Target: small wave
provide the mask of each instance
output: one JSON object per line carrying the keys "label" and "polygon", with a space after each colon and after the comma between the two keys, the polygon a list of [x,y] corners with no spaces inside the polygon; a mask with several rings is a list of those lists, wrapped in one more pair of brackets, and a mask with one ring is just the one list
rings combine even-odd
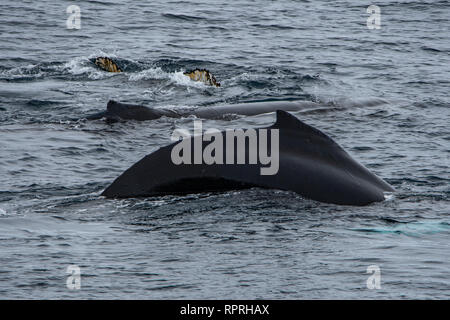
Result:
{"label": "small wave", "polygon": [[0,71],[0,78],[9,81],[30,81],[47,77],[60,77],[68,74],[77,76],[82,75],[87,75],[88,78],[93,80],[107,78],[117,74],[112,73],[108,73],[98,69],[90,60],[96,57],[101,56],[117,57],[113,54],[105,53],[100,50],[88,56],[84,56],[76,57],[66,62],[52,62],[44,61],[33,64],[29,64],[8,69],[4,69]]}
{"label": "small wave", "polygon": [[437,52],[441,52],[443,51],[435,48],[424,46],[422,46],[421,49],[426,51]]}
{"label": "small wave", "polygon": [[28,64],[28,65],[16,67],[9,69],[2,70],[0,73],[1,78],[7,80],[20,80],[27,79],[31,80],[44,77],[45,75],[41,68],[42,64]]}
{"label": "small wave", "polygon": [[[228,80],[224,81],[230,83],[228,84],[234,85],[232,84],[239,85],[245,87],[249,89],[262,89],[275,86],[274,82],[271,82],[268,76],[260,75],[260,74],[244,72]],[[272,79],[275,80],[274,76]]]}
{"label": "small wave", "polygon": [[188,76],[184,75],[183,71],[178,71],[180,72],[171,73],[170,76],[170,80],[179,85],[187,86],[189,87],[204,88],[208,88],[211,87],[207,85],[202,82],[198,81],[192,81]]}
{"label": "small wave", "polygon": [[77,57],[69,61],[62,66],[62,71],[65,71],[73,75],[87,75],[89,79],[95,80],[102,79],[118,75],[118,73],[111,73],[105,72],[97,68],[91,61],[93,58],[100,56],[106,56],[116,58],[116,55],[112,54],[108,54],[101,51],[92,54],[88,56]]}
{"label": "small wave", "polygon": [[255,24],[251,24],[252,27],[271,30],[295,30],[299,28],[287,25],[271,24],[273,25]]}
{"label": "small wave", "polygon": [[56,105],[60,103],[60,102],[57,101],[47,100],[31,99],[26,102],[26,105],[32,107],[43,107]]}
{"label": "small wave", "polygon": [[432,221],[427,221],[423,222],[418,222],[402,223],[396,226],[389,227],[383,228],[363,228],[351,229],[354,231],[374,233],[391,234],[398,234],[410,236],[418,236],[437,233],[446,232],[450,230],[450,224],[445,221],[438,221],[440,222]]}
{"label": "small wave", "polygon": [[384,195],[385,201],[393,201],[395,198],[394,194],[389,192],[385,192]]}
{"label": "small wave", "polygon": [[170,19],[186,21],[193,21],[204,20],[208,20],[206,17],[192,16],[187,15],[183,14],[164,13],[163,13],[162,16]]}
{"label": "small wave", "polygon": [[157,68],[152,68],[141,71],[137,73],[134,73],[129,76],[129,80],[132,81],[150,80],[153,79],[166,79],[169,77],[169,73],[168,73],[164,71],[159,67],[155,67]]}

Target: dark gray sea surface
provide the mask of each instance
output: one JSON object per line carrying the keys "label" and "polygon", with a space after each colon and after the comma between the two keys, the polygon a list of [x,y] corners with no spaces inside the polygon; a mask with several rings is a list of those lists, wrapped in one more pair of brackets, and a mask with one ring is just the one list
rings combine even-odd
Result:
{"label": "dark gray sea surface", "polygon": [[[450,168],[450,78],[450,3],[446,1],[377,1],[381,11],[381,29],[369,29],[366,23],[370,2],[354,1],[152,1],[123,3],[119,1],[1,1],[0,13],[0,299],[76,299],[80,298],[163,299],[450,299]],[[109,201],[99,195],[114,179],[142,157],[171,142],[170,137],[175,128],[193,129],[193,118],[165,118],[143,122],[132,121],[109,124],[102,120],[86,121],[85,115],[104,110],[109,99],[164,108],[187,108],[256,101],[301,100],[335,104],[337,108],[324,112],[298,112],[294,115],[331,136],[358,161],[391,184],[397,190],[382,202],[362,207],[340,206],[310,201],[292,192],[257,189]],[[223,119],[203,121],[204,128],[248,128],[270,125],[275,119],[274,113],[250,117],[231,115]],[[189,80],[182,72],[196,67],[209,69],[221,84],[220,89]],[[125,72],[114,74],[99,70],[91,61],[99,55],[114,58]],[[81,9],[81,29],[68,29],[66,8],[74,3]],[[367,287],[369,265],[380,269],[380,289]],[[79,266],[81,288],[69,289],[71,282],[68,266]],[[389,103],[372,105],[380,97]]]}

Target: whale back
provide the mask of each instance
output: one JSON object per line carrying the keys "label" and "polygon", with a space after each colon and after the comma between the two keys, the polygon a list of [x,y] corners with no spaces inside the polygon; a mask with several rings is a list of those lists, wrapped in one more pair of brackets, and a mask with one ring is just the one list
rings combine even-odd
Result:
{"label": "whale back", "polygon": [[126,120],[141,120],[139,121],[151,120],[160,118],[163,114],[158,109],[150,108],[144,107],[146,106],[119,103],[113,100],[110,100],[107,105],[107,117],[114,118],[118,118]]}

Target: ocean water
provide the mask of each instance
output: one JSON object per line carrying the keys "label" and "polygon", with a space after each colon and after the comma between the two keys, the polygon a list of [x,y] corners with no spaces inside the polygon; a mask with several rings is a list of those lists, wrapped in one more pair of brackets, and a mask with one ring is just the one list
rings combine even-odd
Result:
{"label": "ocean water", "polygon": [[[0,5],[0,248],[0,299],[84,299],[88,298],[163,299],[450,299],[450,180],[449,169],[450,147],[450,39],[450,1],[377,1],[381,11],[381,29],[369,29],[366,24],[368,3],[363,1],[168,1],[158,0],[127,4],[117,1],[3,1]],[[299,100],[333,103],[346,107],[326,112],[296,114],[299,118],[327,133],[354,157],[397,190],[383,202],[360,207],[330,205],[308,200],[292,192],[256,189],[141,199],[109,200],[99,196],[106,186],[141,157],[169,143],[174,128],[192,128],[192,118],[113,123],[85,120],[84,115],[104,110],[109,99],[166,108],[194,107],[254,101]],[[274,113],[250,117],[233,116],[203,123],[207,128],[246,128],[272,124]],[[181,73],[196,67],[209,69],[223,86],[215,88],[191,81]],[[105,55],[117,60],[125,72],[113,75],[97,69],[89,59]],[[81,29],[68,29],[66,8],[73,3],[81,8]],[[81,289],[68,289],[68,266],[79,266]],[[375,265],[380,269],[380,288],[369,289],[367,267]],[[352,106],[352,102],[384,98],[388,104]]]}

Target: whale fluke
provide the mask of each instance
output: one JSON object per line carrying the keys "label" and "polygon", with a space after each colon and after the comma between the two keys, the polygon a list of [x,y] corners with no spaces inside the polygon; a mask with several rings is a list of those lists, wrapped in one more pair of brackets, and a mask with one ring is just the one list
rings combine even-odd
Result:
{"label": "whale fluke", "polygon": [[[384,193],[393,191],[392,187],[356,161],[330,137],[321,131],[301,121],[287,112],[278,110],[276,123],[266,129],[279,129],[279,170],[273,175],[261,175],[262,164],[184,164],[174,164],[172,160],[172,150],[180,141],[163,147],[140,160],[121,175],[103,191],[102,195],[109,198],[146,197],[163,195],[218,191],[256,187],[293,191],[307,198],[323,202],[344,205],[364,205],[384,200]],[[247,160],[251,148],[247,142],[245,152]],[[208,139],[202,139],[203,149],[209,144]],[[226,158],[227,150],[224,141],[222,153]],[[237,149],[234,145],[233,155],[237,155]],[[226,132],[221,132],[222,137],[226,139]],[[190,137],[190,143],[195,138]]]}

